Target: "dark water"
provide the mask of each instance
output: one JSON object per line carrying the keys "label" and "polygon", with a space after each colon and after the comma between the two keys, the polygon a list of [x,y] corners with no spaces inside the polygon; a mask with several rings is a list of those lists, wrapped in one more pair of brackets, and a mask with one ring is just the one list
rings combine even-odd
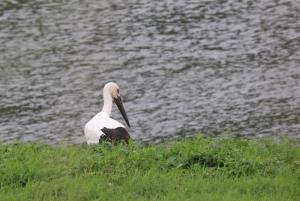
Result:
{"label": "dark water", "polygon": [[[133,138],[146,141],[192,134],[195,130],[208,134],[218,134],[228,130],[241,135],[269,136],[288,135],[294,138],[300,138],[300,1],[284,1],[276,0],[246,1],[240,0],[200,1],[172,0],[164,1],[142,0],[131,1],[65,0],[50,1],[44,0],[8,0],[0,2],[0,141],[9,142],[17,139],[24,141],[41,140],[51,143],[62,141],[69,143],[79,143],[84,141],[82,127],[102,106],[102,86],[109,81],[115,81],[119,84],[124,95],[125,106],[132,125],[130,132]],[[124,122],[115,107],[112,117]]]}

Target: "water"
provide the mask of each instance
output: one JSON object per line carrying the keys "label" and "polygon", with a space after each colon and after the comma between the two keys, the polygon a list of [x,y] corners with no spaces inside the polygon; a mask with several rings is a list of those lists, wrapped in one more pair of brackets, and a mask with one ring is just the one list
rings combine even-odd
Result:
{"label": "water", "polygon": [[[208,135],[216,135],[228,130],[243,136],[272,136],[287,135],[294,138],[300,138],[300,1],[284,1],[276,0],[254,1],[232,0],[209,1],[173,0],[164,1],[142,0],[114,1],[47,0],[6,0],[0,4],[0,134],[1,141],[10,142],[15,140],[28,141],[41,140],[51,144],[62,141],[66,143],[80,143],[84,141],[83,126],[102,106],[102,86],[109,81],[117,81],[124,96],[125,107],[132,127],[129,131],[134,139],[148,141],[193,134],[196,130]],[[120,115],[114,107],[112,117],[124,122]]]}

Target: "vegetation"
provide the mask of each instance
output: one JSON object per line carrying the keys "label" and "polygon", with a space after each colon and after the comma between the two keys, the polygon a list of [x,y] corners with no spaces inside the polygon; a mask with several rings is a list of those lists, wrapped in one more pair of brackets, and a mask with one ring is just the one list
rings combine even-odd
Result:
{"label": "vegetation", "polygon": [[106,144],[95,146],[79,145],[69,146],[61,145],[57,146],[38,143],[20,143],[0,146],[0,201],[27,200],[34,200],[38,201],[47,200],[78,201],[107,200],[168,200],[172,201],[203,200],[207,201],[214,200],[253,200],[257,201],[264,200],[280,201],[299,200],[300,196],[300,149],[296,142],[285,140],[279,143],[272,140],[256,140],[238,139],[230,137],[210,138],[204,138],[199,135],[193,138],[157,145],[143,145],[132,143],[125,145],[121,144],[117,145]]}

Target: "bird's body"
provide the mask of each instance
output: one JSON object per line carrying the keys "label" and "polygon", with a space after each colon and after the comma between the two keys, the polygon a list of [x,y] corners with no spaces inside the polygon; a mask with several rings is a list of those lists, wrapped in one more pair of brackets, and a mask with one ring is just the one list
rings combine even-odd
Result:
{"label": "bird's body", "polygon": [[110,129],[114,129],[120,127],[121,127],[125,128],[126,127],[119,122],[111,118],[104,113],[102,112],[100,112],[94,116],[85,126],[85,133],[86,139],[88,144],[95,144],[99,143],[100,137],[106,134],[101,130],[105,128]]}
{"label": "bird's body", "polygon": [[113,101],[117,105],[123,116],[128,126],[130,126],[123,106],[118,86],[114,83],[109,83],[105,85],[103,92],[104,99],[104,103],[102,111],[98,113],[90,120],[86,124],[84,130],[85,136],[88,144],[97,144],[104,139],[110,141],[119,141],[123,140],[127,142],[130,137],[124,125],[110,117],[111,110]]}

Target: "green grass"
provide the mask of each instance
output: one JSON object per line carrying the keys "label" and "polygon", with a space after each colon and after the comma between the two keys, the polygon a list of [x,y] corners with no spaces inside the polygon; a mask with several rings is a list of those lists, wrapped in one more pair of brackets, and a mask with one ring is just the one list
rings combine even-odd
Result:
{"label": "green grass", "polygon": [[142,145],[131,143],[127,146],[106,144],[95,146],[79,145],[75,146],[52,146],[39,143],[33,144],[20,143],[12,145],[0,145],[0,201],[27,200],[34,200],[38,201],[47,200],[75,201],[110,200],[156,200],[185,201],[189,200],[204,201],[262,200],[279,201],[300,200],[300,149],[296,142],[285,140],[278,143],[271,140],[257,140],[235,139],[230,137],[208,138],[198,137],[157,145]]}

